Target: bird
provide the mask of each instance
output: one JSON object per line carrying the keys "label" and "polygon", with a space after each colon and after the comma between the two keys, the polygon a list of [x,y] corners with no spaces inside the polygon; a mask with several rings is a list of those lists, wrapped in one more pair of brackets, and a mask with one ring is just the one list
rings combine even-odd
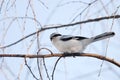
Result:
{"label": "bird", "polygon": [[90,38],[81,36],[77,36],[67,35],[63,35],[59,33],[55,32],[50,35],[50,39],[52,43],[60,52],[67,53],[82,53],[88,45],[94,42],[109,38],[114,36],[116,34],[113,32],[106,32]]}

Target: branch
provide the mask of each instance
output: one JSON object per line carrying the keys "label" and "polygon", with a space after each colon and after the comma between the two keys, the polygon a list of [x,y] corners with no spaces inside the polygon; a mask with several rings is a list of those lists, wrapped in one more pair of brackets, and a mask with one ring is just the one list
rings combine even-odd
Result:
{"label": "branch", "polygon": [[45,59],[43,57],[43,65],[45,69],[45,71],[47,75],[48,80],[50,80],[50,79],[47,68],[45,63]]}
{"label": "branch", "polygon": [[59,60],[62,58],[60,57],[59,57],[56,62],[53,69],[52,76],[52,80],[54,80],[54,73]]}
{"label": "branch", "polygon": [[0,54],[0,57],[13,57],[26,58],[44,58],[57,57],[69,57],[75,55],[73,56],[82,57],[90,57],[97,58],[98,59],[107,61],[119,67],[120,67],[120,63],[116,61],[115,60],[101,55],[89,53],[73,53],[65,55],[64,54],[56,53],[55,53],[53,54],[39,55],[34,55],[30,54],[32,55],[28,54],[27,55],[25,54]]}
{"label": "branch", "polygon": [[15,42],[12,43],[5,46],[1,46],[0,48],[3,49],[1,48],[6,48],[14,45],[24,40],[24,39],[28,39],[27,38],[36,34],[42,31],[50,29],[57,28],[68,27],[77,25],[85,23],[94,22],[95,22],[108,19],[113,19],[114,18],[115,19],[120,18],[120,15],[115,15],[111,16],[101,17],[100,18],[90,19],[83,21],[81,21],[73,23],[61,25],[53,26],[51,26],[39,29],[39,30],[28,35],[20,39]]}
{"label": "branch", "polygon": [[25,59],[25,64],[29,70],[30,72],[36,80],[40,80],[38,79],[37,78],[32,71],[30,67],[27,63],[26,57]]}

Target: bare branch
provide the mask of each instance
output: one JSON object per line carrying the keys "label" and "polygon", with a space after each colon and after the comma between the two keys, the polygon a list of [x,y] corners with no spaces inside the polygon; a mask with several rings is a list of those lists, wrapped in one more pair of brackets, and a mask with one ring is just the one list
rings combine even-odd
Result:
{"label": "bare branch", "polygon": [[28,54],[0,54],[0,57],[13,57],[26,58],[44,58],[57,57],[69,57],[75,55],[73,56],[82,57],[90,57],[97,58],[98,59],[107,61],[119,67],[120,67],[120,63],[116,61],[115,60],[108,57],[103,56],[101,55],[89,53],[72,53],[68,55],[65,56],[64,54],[56,53],[52,54],[40,55],[34,55],[30,54],[32,55]]}
{"label": "bare branch", "polygon": [[100,17],[101,18],[90,19],[83,21],[73,23],[61,25],[55,26],[51,26],[43,28],[41,28],[37,31],[30,34],[20,39],[15,42],[12,43],[5,46],[0,46],[1,50],[3,48],[6,48],[14,45],[28,38],[29,37],[30,37],[42,31],[50,29],[57,28],[68,27],[77,25],[85,23],[94,22],[95,22],[108,19],[114,19],[112,18],[116,19],[120,18],[120,15],[114,15],[112,16]]}
{"label": "bare branch", "polygon": [[[40,77],[41,80],[43,80],[42,75],[40,64],[39,58],[37,58],[37,65]],[[39,41],[39,33],[37,33],[37,45],[39,50],[38,50],[37,55],[39,55],[39,52],[43,49],[39,49],[40,48]]]}
{"label": "bare branch", "polygon": [[43,63],[47,76],[48,80],[50,80],[50,79],[47,68],[45,63],[45,59],[43,57]]}
{"label": "bare branch", "polygon": [[38,79],[37,78],[34,74],[31,69],[27,63],[26,57],[25,59],[25,64],[33,76],[36,80],[40,80]]}
{"label": "bare branch", "polygon": [[[38,69],[40,76],[41,80],[43,80],[41,72],[40,68],[41,69],[39,64],[40,62],[39,61],[39,57],[37,57],[37,63]],[[48,75],[47,69],[45,63],[44,56],[43,59],[43,64],[45,68],[46,73],[49,80],[50,80],[49,73]],[[39,55],[40,51],[44,49],[48,51],[52,54],[52,51],[46,48],[41,48],[37,51],[37,55]],[[38,44],[40,43],[39,42],[37,38]],[[38,46],[39,49],[39,45]]]}
{"label": "bare branch", "polygon": [[53,69],[52,76],[52,80],[54,80],[54,74],[58,61],[62,58],[60,57],[59,57],[56,62]]}

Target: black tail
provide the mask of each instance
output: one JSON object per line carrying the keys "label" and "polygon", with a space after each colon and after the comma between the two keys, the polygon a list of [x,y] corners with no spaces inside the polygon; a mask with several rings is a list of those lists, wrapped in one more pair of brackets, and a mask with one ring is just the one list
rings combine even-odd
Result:
{"label": "black tail", "polygon": [[113,32],[105,32],[105,33],[98,35],[94,37],[93,38],[93,42],[98,41],[104,39],[109,38],[115,35],[115,33]]}

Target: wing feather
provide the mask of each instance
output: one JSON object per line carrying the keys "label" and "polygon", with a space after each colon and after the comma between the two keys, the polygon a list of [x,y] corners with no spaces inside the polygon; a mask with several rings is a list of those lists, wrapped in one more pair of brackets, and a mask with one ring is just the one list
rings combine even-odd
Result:
{"label": "wing feather", "polygon": [[89,39],[87,37],[77,36],[65,35],[63,35],[60,39],[63,41],[68,41],[72,39],[78,40]]}

